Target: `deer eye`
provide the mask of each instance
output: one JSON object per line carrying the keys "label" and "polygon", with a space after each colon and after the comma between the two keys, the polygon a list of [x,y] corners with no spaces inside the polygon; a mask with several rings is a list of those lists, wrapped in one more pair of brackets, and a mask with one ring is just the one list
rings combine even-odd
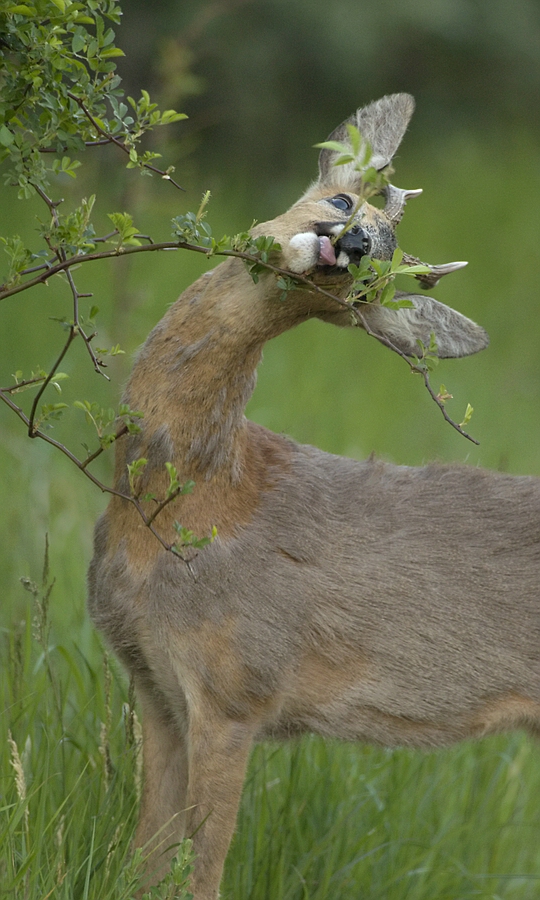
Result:
{"label": "deer eye", "polygon": [[353,202],[349,196],[343,194],[339,194],[334,197],[328,199],[328,203],[329,202],[336,208],[347,212],[351,210],[353,206]]}

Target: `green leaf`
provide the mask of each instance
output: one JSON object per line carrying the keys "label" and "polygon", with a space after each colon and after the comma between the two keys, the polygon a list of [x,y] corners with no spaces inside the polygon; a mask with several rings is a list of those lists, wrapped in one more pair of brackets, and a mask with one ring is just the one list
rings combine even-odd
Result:
{"label": "green leaf", "polygon": [[396,288],[394,283],[390,281],[384,288],[381,293],[380,298],[380,302],[382,306],[389,306],[392,304],[393,298],[395,294]]}
{"label": "green leaf", "polygon": [[101,58],[125,57],[125,53],[119,48],[111,48],[109,49],[102,50],[100,54]]}
{"label": "green leaf", "polygon": [[415,308],[414,303],[408,299],[404,298],[396,301],[392,300],[391,301],[387,301],[384,305],[391,309]]}
{"label": "green leaf", "polygon": [[83,50],[86,46],[86,38],[84,33],[75,33],[72,39],[72,49],[74,53],[78,53]]}
{"label": "green leaf", "polygon": [[14,136],[12,132],[3,124],[0,128],[0,144],[7,147],[11,145],[14,140]]}
{"label": "green leaf", "polygon": [[369,183],[376,183],[377,179],[379,173],[377,171],[374,167],[370,167],[363,170],[362,175],[363,181]]}
{"label": "green leaf", "polygon": [[468,424],[472,416],[474,410],[470,403],[467,403],[467,405],[463,421],[459,423],[461,428],[462,427]]}
{"label": "green leaf", "polygon": [[351,163],[355,162],[355,157],[350,154],[351,153],[347,153],[340,156],[333,164],[335,166],[342,166]]}
{"label": "green leaf", "polygon": [[421,265],[401,265],[395,270],[396,274],[414,275],[417,274],[426,274],[431,271],[429,266]]}
{"label": "green leaf", "polygon": [[137,496],[135,480],[141,476],[148,461],[146,458],[140,458],[127,465],[128,474],[130,489],[133,496]]}
{"label": "green leaf", "polygon": [[315,144],[314,147],[324,149],[332,150],[339,153],[350,153],[350,147],[346,144],[335,141],[327,141]]}
{"label": "green leaf", "polygon": [[7,11],[9,13],[21,15],[33,16],[37,14],[37,10],[24,4],[20,4],[8,8]]}
{"label": "green leaf", "polygon": [[370,255],[366,255],[362,257],[358,266],[351,264],[349,265],[348,269],[355,279],[361,278],[370,273],[370,269],[372,262]]}
{"label": "green leaf", "polygon": [[183,120],[188,118],[187,114],[182,113],[178,113],[174,110],[167,110],[162,113],[161,118],[161,124],[169,124],[178,121]]}
{"label": "green leaf", "polygon": [[58,382],[65,380],[69,378],[69,374],[62,372],[55,373],[53,381],[51,382],[56,389],[61,393],[61,389]]}
{"label": "green leaf", "polygon": [[58,403],[50,404],[46,404],[42,406],[42,412],[44,416],[56,412],[60,411],[68,407],[68,403],[60,402]]}
{"label": "green leaf", "polygon": [[392,257],[391,266],[391,271],[396,272],[402,261],[403,257],[403,252],[400,247],[396,247]]}
{"label": "green leaf", "polygon": [[356,156],[360,153],[361,145],[362,141],[360,133],[357,127],[347,122],[346,127],[349,137],[352,150],[354,155]]}

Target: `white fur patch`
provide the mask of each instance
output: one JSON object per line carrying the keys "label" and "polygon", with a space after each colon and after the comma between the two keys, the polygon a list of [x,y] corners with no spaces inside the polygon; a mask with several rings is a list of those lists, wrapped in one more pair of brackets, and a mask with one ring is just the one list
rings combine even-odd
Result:
{"label": "white fur patch", "polygon": [[294,235],[289,242],[286,253],[286,268],[290,269],[293,273],[301,274],[308,271],[317,264],[319,253],[319,238],[314,232],[306,232]]}

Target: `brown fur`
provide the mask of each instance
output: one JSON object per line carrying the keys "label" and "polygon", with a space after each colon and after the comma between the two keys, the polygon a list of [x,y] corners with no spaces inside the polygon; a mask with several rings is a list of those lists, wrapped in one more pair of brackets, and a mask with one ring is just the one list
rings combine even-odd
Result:
{"label": "brown fur", "polygon": [[[352,325],[350,313],[320,294],[296,289],[282,302],[272,274],[263,275],[255,286],[241,261],[231,259],[197,281],[166,314],[143,346],[127,388],[126,401],[144,413],[142,433],[118,441],[116,480],[126,490],[126,463],[146,455],[144,489],[162,495],[166,485],[164,462],[173,462],[181,479],[196,480],[195,492],[167,507],[155,525],[171,541],[174,518],[202,535],[217,524],[219,537],[193,559],[189,568],[159,545],[129,504],[115,496],[95,530],[95,553],[89,573],[90,611],[134,677],[143,713],[145,782],[137,843],[152,852],[148,864],[149,882],[165,874],[174,843],[193,834],[196,861],[192,884],[195,900],[216,900],[223,864],[235,823],[245,769],[253,741],[265,737],[284,738],[307,731],[352,740],[429,748],[511,726],[538,730],[540,719],[538,568],[540,561],[540,482],[460,467],[401,468],[373,460],[357,462],[301,446],[245,421],[244,410],[265,341],[313,316],[341,325]],[[356,197],[357,177],[350,166],[332,168],[333,154],[323,150],[319,180],[287,214],[257,228],[258,233],[274,235],[282,247],[282,265],[312,273],[317,282],[344,297],[350,280],[346,269],[318,268],[318,222],[343,223],[348,215],[329,201],[338,192]],[[487,337],[476,324],[428,297],[412,295],[415,310],[386,310],[374,304],[363,311],[369,326],[410,352],[435,330],[440,355],[463,355],[483,348]],[[397,149],[413,106],[410,99],[397,94],[357,113],[383,166]],[[355,220],[370,234],[375,254],[388,259],[395,244],[392,222],[382,210],[362,206]]]}

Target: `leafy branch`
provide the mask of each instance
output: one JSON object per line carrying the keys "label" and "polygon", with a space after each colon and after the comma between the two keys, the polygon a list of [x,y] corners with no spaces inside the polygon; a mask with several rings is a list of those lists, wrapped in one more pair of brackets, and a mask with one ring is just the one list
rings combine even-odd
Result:
{"label": "leafy branch", "polygon": [[[179,187],[172,177],[173,165],[162,171],[152,164],[161,154],[150,151],[140,152],[138,146],[142,138],[157,126],[168,125],[186,118],[185,114],[170,110],[161,112],[145,90],[138,101],[124,95],[114,59],[125,55],[115,44],[115,32],[106,22],[119,25],[122,13],[117,0],[88,0],[81,2],[66,0],[33,0],[26,4],[15,4],[9,0],[0,0],[0,14],[2,21],[2,81],[0,103],[0,162],[8,161],[11,167],[6,176],[6,182],[17,186],[20,199],[32,196],[38,187],[46,192],[52,175],[61,171],[73,177],[80,161],[71,161],[67,154],[77,154],[86,148],[112,143],[128,156],[128,167],[137,167],[148,174],[155,173]],[[63,163],[56,160],[48,167],[45,160],[48,153],[64,158]]]}
{"label": "leafy branch", "polygon": [[[187,117],[171,109],[161,112],[144,89],[139,100],[124,96],[114,60],[124,54],[114,43],[115,33],[106,23],[120,24],[121,10],[116,0],[34,0],[21,4],[0,0],[2,73],[0,89],[0,163],[8,163],[5,183],[16,187],[19,200],[38,194],[49,214],[38,230],[45,247],[35,253],[26,248],[18,235],[0,238],[9,260],[8,274],[0,290],[2,300],[58,275],[66,281],[71,294],[71,315],[58,320],[66,335],[56,359],[47,373],[39,367],[26,379],[18,369],[12,384],[0,390],[0,397],[25,425],[30,437],[45,440],[69,458],[96,486],[133,504],[143,520],[165,548],[181,556],[183,546],[203,546],[206,539],[184,534],[171,545],[154,528],[155,519],[169,503],[193,487],[178,484],[175,475],[163,500],[155,499],[156,508],[149,514],[143,508],[130,473],[130,493],[122,493],[98,480],[89,467],[117,439],[141,429],[137,422],[141,414],[126,407],[104,410],[94,401],[78,400],[72,405],[81,411],[98,436],[98,447],[92,451],[85,443],[86,456],[81,459],[48,432],[69,407],[64,401],[46,402],[45,394],[51,386],[61,393],[61,381],[68,376],[59,369],[75,341],[82,339],[95,371],[106,378],[104,356],[122,353],[121,347],[94,348],[96,306],[83,318],[79,300],[93,296],[78,289],[73,276],[75,268],[89,259],[117,256],[129,249],[150,249],[140,244],[146,237],[139,234],[129,213],[110,213],[114,231],[97,238],[91,219],[95,196],[82,200],[73,212],[65,214],[60,209],[62,202],[52,197],[48,186],[59,174],[75,178],[81,161],[73,158],[86,148],[114,144],[128,157],[127,168],[138,168],[142,174],[157,174],[177,188],[181,187],[172,177],[173,165],[162,171],[153,164],[160,154],[139,149],[140,140],[157,126],[169,125]],[[36,389],[28,412],[15,400],[17,394]],[[100,254],[95,252],[98,244],[114,243],[114,250]]]}
{"label": "leafy branch", "polygon": [[[230,249],[216,249],[207,226],[204,233],[210,246],[193,245],[183,241],[176,241],[126,247],[124,253],[138,253],[164,249],[184,249],[205,254],[237,257],[245,261],[254,279],[258,279],[261,270],[273,272],[284,294],[300,286],[325,296],[350,311],[352,317],[370,335],[404,359],[412,372],[421,375],[426,388],[447,422],[470,441],[477,442],[463,428],[470,417],[470,412],[459,425],[450,417],[445,405],[450,396],[442,386],[438,393],[432,388],[429,376],[437,362],[436,347],[432,342],[428,348],[420,347],[420,353],[412,360],[388,339],[372,331],[362,313],[362,305],[371,302],[379,302],[392,308],[411,304],[408,300],[393,301],[393,279],[398,275],[417,275],[420,267],[416,266],[402,266],[402,251],[396,251],[391,261],[377,261],[364,257],[360,267],[351,266],[353,282],[349,298],[345,300],[317,285],[308,277],[294,274],[269,261],[268,254],[280,247],[267,237],[254,239],[242,235],[229,239]],[[35,278],[27,286],[44,281],[52,275],[76,264],[96,259],[110,258],[119,255],[117,250],[80,255],[58,264]],[[68,342],[46,378],[41,379],[40,398],[47,384],[51,383],[74,336],[74,330],[70,328]],[[4,399],[20,387],[18,383],[0,391],[0,397]],[[31,419],[27,423],[32,437],[43,437]],[[57,416],[63,407],[49,408],[44,412],[47,418]],[[25,285],[0,293],[0,299],[20,289],[24,289]],[[82,470],[87,472],[88,459],[77,463]],[[232,246],[249,246],[252,252],[232,249]],[[92,461],[106,447],[102,446],[100,450],[92,455]],[[112,443],[110,433],[104,444]],[[33,407],[34,414],[37,407],[36,401]],[[86,408],[86,412],[91,415],[91,409]],[[77,404],[81,409],[85,404]]]}
{"label": "leafy branch", "polygon": [[170,166],[164,171],[151,164],[151,160],[159,158],[161,154],[147,150],[144,154],[139,154],[136,146],[142,135],[157,125],[165,125],[185,119],[187,115],[171,110],[160,113],[155,103],[151,103],[148,91],[142,90],[141,99],[137,102],[129,96],[128,101],[136,114],[137,118],[136,124],[131,116],[126,116],[127,108],[124,104],[118,103],[114,97],[109,98],[114,110],[117,120],[128,126],[122,135],[123,140],[110,132],[101,121],[93,117],[82,98],[68,92],[68,96],[77,103],[95,130],[96,134],[102,135],[103,141],[92,141],[90,145],[112,143],[126,153],[130,159],[126,168],[133,168],[137,167],[158,174],[164,179],[170,181],[177,189],[184,190],[172,177],[174,166]]}

